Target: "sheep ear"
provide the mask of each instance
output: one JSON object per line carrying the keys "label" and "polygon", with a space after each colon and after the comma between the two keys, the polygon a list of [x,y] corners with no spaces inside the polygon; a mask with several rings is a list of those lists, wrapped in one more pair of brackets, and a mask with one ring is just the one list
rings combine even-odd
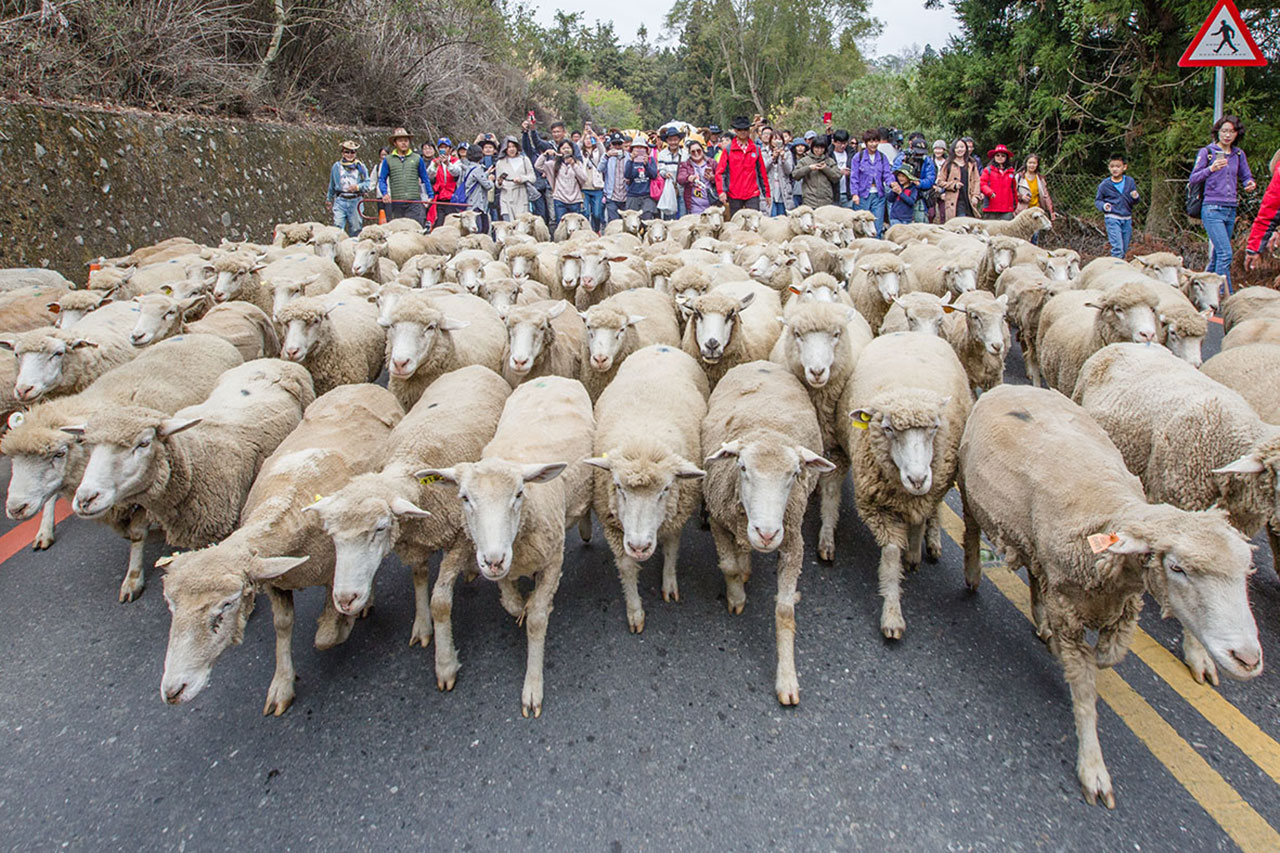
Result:
{"label": "sheep ear", "polygon": [[943,303],[941,307],[944,314],[948,314],[956,312],[963,313],[967,313],[964,309],[950,304]]}
{"label": "sheep ear", "polygon": [[323,496],[316,495],[317,499],[310,504],[304,507],[302,511],[305,512],[309,511],[316,512],[330,505],[333,500],[332,496]]}
{"label": "sheep ear", "polygon": [[647,318],[643,315],[627,315],[627,325],[631,326],[635,326]]}
{"label": "sheep ear", "polygon": [[700,479],[706,477],[706,472],[698,467],[693,463],[684,459],[680,459],[675,474],[676,479]]}
{"label": "sheep ear", "polygon": [[611,471],[611,464],[606,454],[599,457],[593,457],[582,460],[584,464],[606,471]]}
{"label": "sheep ear", "polygon": [[97,307],[101,307],[108,304],[112,303],[114,300],[113,293],[114,295],[114,290],[107,292],[99,302]]}
{"label": "sheep ear", "polygon": [[[184,313],[198,306],[205,299],[204,295],[196,295],[180,301],[177,303],[180,310]],[[106,304],[109,299],[99,304]]]}
{"label": "sheep ear", "polygon": [[806,468],[824,473],[832,471],[836,468],[835,464],[818,454],[805,447],[801,446],[796,449],[801,458],[802,463]]}
{"label": "sheep ear", "polygon": [[261,558],[252,566],[250,573],[254,580],[261,581],[276,578],[305,563],[311,558],[308,554],[300,557],[285,556]]}
{"label": "sheep ear", "polygon": [[399,517],[429,518],[432,514],[430,512],[420,508],[412,502],[402,497],[397,496],[393,498],[390,504],[390,508],[395,515]]}
{"label": "sheep ear", "polygon": [[424,481],[431,482],[438,480],[453,484],[457,483],[458,476],[455,468],[425,468],[414,473],[413,477],[420,482]]}
{"label": "sheep ear", "polygon": [[157,433],[159,437],[164,438],[171,436],[195,426],[201,422],[203,418],[167,418],[160,423]]}
{"label": "sheep ear", "polygon": [[159,290],[159,292],[167,296],[171,296],[173,293],[173,289],[171,285],[163,285]]}
{"label": "sheep ear", "polygon": [[155,561],[154,566],[156,568],[167,568],[174,560],[178,556],[178,552],[173,553],[168,555],[162,556]]}
{"label": "sheep ear", "polygon": [[749,292],[742,297],[739,304],[739,310],[745,309],[750,305],[751,305],[755,298],[755,293]]}
{"label": "sheep ear", "polygon": [[455,331],[463,329],[470,325],[469,321],[446,317],[439,322],[439,329],[446,331]]}
{"label": "sheep ear", "polygon": [[588,319],[588,312],[584,311],[578,311],[579,316],[580,316],[584,322]]}
{"label": "sheep ear", "polygon": [[560,300],[548,310],[548,317],[554,319],[558,317],[563,313],[565,309],[569,307],[567,301],[563,300]]}
{"label": "sheep ear", "polygon": [[[82,424],[72,425],[68,425],[60,427],[61,431],[70,435],[80,437],[84,435],[86,428],[86,424]],[[11,422],[10,427],[14,426]]]}
{"label": "sheep ear", "polygon": [[741,442],[737,440],[733,440],[724,443],[712,454],[705,458],[704,464],[718,460],[738,456],[742,448]]}
{"label": "sheep ear", "polygon": [[87,347],[92,348],[98,348],[100,345],[95,342],[82,338],[77,338],[70,343],[70,349],[79,349]]}
{"label": "sheep ear", "polygon": [[607,257],[608,261],[620,263],[628,260],[628,256],[624,255],[617,256]]}
{"label": "sheep ear", "polygon": [[1083,307],[1093,308],[1100,311],[1105,309],[1105,306],[1098,304],[1094,302],[1090,301],[1085,303]]}
{"label": "sheep ear", "polygon": [[1266,470],[1262,460],[1255,454],[1249,453],[1224,466],[1211,470],[1215,474],[1256,474]]}
{"label": "sheep ear", "polygon": [[560,462],[553,463],[534,463],[523,466],[522,476],[525,483],[546,483],[556,478],[566,468],[568,463]]}
{"label": "sheep ear", "polygon": [[1007,308],[1008,300],[1008,294],[1006,293],[996,298],[995,302],[1003,308]]}
{"label": "sheep ear", "polygon": [[1139,555],[1149,553],[1153,548],[1146,540],[1122,530],[1111,534],[1104,533],[1099,535],[1105,536],[1113,540],[1109,545],[1102,549],[1116,555]]}
{"label": "sheep ear", "polygon": [[942,297],[941,302],[942,305],[948,305],[951,301],[954,295],[953,291],[949,291]]}

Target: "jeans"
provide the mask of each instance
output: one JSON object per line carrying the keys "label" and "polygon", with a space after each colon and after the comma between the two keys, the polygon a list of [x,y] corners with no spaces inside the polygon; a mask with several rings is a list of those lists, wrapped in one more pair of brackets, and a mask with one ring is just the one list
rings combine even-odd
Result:
{"label": "jeans", "polygon": [[425,206],[418,202],[392,202],[387,205],[387,216],[388,220],[399,218],[408,218],[414,220],[420,225],[425,226]]}
{"label": "jeans", "polygon": [[362,218],[360,214],[360,198],[351,198],[335,197],[333,201],[332,213],[334,227],[344,228],[348,235],[355,237],[363,227]]}
{"label": "jeans", "polygon": [[583,206],[581,202],[577,203],[565,203],[558,200],[553,200],[554,218],[553,227],[558,224],[565,214],[571,213],[582,214]]}
{"label": "jeans", "polygon": [[591,190],[583,189],[585,211],[593,229],[597,231],[602,231],[604,220],[604,209],[603,190]]}
{"label": "jeans", "polygon": [[728,213],[730,217],[737,213],[741,209],[746,208],[752,210],[761,210],[759,196],[748,199],[735,199],[731,197],[728,200]]}
{"label": "jeans", "polygon": [[546,221],[548,220],[547,199],[546,195],[539,195],[537,198],[530,201],[530,209],[533,214],[542,218]]}
{"label": "jeans", "polygon": [[1231,242],[1237,214],[1237,207],[1229,205],[1204,204],[1202,208],[1202,222],[1210,241],[1210,251],[1206,271],[1217,273],[1225,278],[1227,294],[1232,293],[1230,270],[1232,258],[1232,246]]}
{"label": "jeans", "polygon": [[890,226],[901,224],[911,224],[913,220],[912,218],[906,218],[890,216],[889,223]]}
{"label": "jeans", "polygon": [[605,210],[604,221],[606,225],[610,222],[620,218],[620,211],[624,209],[625,203],[610,199],[605,202]]}
{"label": "jeans", "polygon": [[794,194],[793,197],[793,207],[800,207],[803,203],[803,198],[802,194]]}
{"label": "jeans", "polygon": [[1112,257],[1123,259],[1127,253],[1132,234],[1132,219],[1107,216],[1105,220],[1106,231],[1110,245]]}
{"label": "jeans", "polygon": [[928,221],[928,207],[922,198],[915,203],[912,221],[916,223],[924,223]]}
{"label": "jeans", "polygon": [[771,216],[785,216],[787,212],[785,202],[781,201],[773,201],[772,205]]}
{"label": "jeans", "polygon": [[868,193],[860,198],[856,209],[870,211],[873,215],[875,221],[876,233],[877,238],[882,238],[884,229],[885,199],[881,193]]}

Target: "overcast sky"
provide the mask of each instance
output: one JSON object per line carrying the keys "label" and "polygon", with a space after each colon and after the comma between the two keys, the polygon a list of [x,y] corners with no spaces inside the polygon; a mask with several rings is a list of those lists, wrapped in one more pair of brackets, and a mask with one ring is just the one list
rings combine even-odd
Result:
{"label": "overcast sky", "polygon": [[[868,47],[868,53],[874,56],[893,55],[915,43],[922,48],[931,43],[936,49],[944,46],[950,35],[958,26],[949,8],[942,10],[925,10],[923,0],[871,0],[872,13],[884,23],[883,33]],[[651,0],[641,3],[620,3],[616,0],[540,0],[536,6],[536,16],[543,25],[551,23],[556,9],[584,12],[587,20],[611,20],[620,41],[626,43],[634,42],[636,29],[643,24],[648,27],[651,42],[660,35],[665,14],[673,4],[671,0]]]}

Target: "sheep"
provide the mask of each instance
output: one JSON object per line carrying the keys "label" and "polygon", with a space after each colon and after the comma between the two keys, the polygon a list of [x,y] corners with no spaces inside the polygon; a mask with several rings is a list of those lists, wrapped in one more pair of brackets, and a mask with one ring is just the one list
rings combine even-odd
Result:
{"label": "sheep", "polygon": [[451,256],[457,252],[463,236],[458,227],[436,226],[425,238],[420,244],[422,248],[417,252],[411,252],[412,246],[405,246],[409,258],[416,254],[433,254]]}
{"label": "sheep", "polygon": [[88,460],[71,508],[84,518],[98,518],[118,504],[137,504],[163,529],[166,540],[177,548],[200,548],[224,538],[234,530],[244,501],[262,462],[300,421],[303,409],[315,400],[311,380],[304,367],[284,361],[261,359],[224,371],[207,400],[171,414],[142,406],[124,406],[92,413],[85,423],[63,427],[64,431],[80,437],[88,448]]}
{"label": "sheep", "polygon": [[[457,248],[455,240],[449,240],[446,234],[425,235],[411,231],[393,231],[386,234],[384,239],[385,251],[384,257],[400,268],[417,254],[454,254]],[[442,250],[441,244],[447,245],[448,251]]]}
{"label": "sheep", "polygon": [[27,267],[28,268],[0,268],[0,293],[34,286],[58,289],[70,290],[74,285],[59,273],[53,270]]}
{"label": "sheep", "polygon": [[849,282],[848,291],[854,306],[872,328],[878,328],[883,322],[889,307],[905,286],[908,268],[899,255],[885,253],[875,253],[861,258],[858,264],[857,272]]}
{"label": "sheep", "polygon": [[1026,243],[1018,238],[1003,236],[992,237],[988,243],[979,265],[977,276],[977,289],[994,291],[995,282],[1000,273],[1014,264],[1020,248]]}
{"label": "sheep", "polygon": [[847,288],[832,275],[820,272],[808,276],[798,283],[790,286],[787,292],[787,305],[798,302],[814,301],[840,304],[853,307]]}
{"label": "sheep", "polygon": [[273,308],[272,292],[261,284],[261,273],[267,266],[265,258],[252,252],[238,251],[216,253],[212,261],[216,278],[211,292],[215,301],[220,303],[232,300],[242,300],[255,305],[269,315]]}
{"label": "sheep", "polygon": [[1010,220],[987,220],[968,217],[956,217],[947,221],[946,226],[952,230],[969,227],[984,231],[991,236],[1010,236],[1030,241],[1035,234],[1041,231],[1053,229],[1052,222],[1048,214],[1040,207],[1028,207]]}
{"label": "sheep", "polygon": [[1051,279],[1036,266],[1017,264],[1004,271],[997,279],[995,290],[996,296],[1007,296],[1006,316],[1016,329],[1027,376],[1033,386],[1041,386],[1043,382],[1036,347],[1036,340],[1042,311],[1048,300],[1059,293],[1071,289],[1071,283]]}
{"label": "sheep", "polygon": [[479,364],[497,372],[501,372],[502,356],[507,337],[505,326],[495,310],[483,300],[469,294],[436,295],[417,291],[404,294],[390,311],[386,350],[386,363],[390,375],[388,387],[406,410],[410,409],[428,385],[442,374],[472,364]]}
{"label": "sheep", "polygon": [[311,238],[312,228],[322,223],[309,222],[295,223],[278,223],[274,229],[273,240],[273,245],[284,248],[305,243]]}
{"label": "sheep", "polygon": [[898,244],[904,247],[913,242],[933,242],[949,236],[952,234],[940,225],[929,223],[900,223],[890,226],[884,233],[884,239]]}
{"label": "sheep", "polygon": [[[113,299],[111,294],[98,291],[81,290],[64,293],[57,301],[48,304],[47,309],[56,315],[54,327],[64,329],[72,327],[86,316],[99,308],[111,303]],[[191,297],[203,306],[204,300],[203,295]],[[135,301],[140,297],[135,297]]]}
{"label": "sheep", "polygon": [[[1051,250],[1046,257],[1041,258],[1038,262],[1041,269],[1050,280],[1063,282],[1077,280],[1081,272],[1079,253],[1074,250],[1065,248]],[[1021,262],[1015,257],[1015,264]]]}
{"label": "sheep", "polygon": [[400,271],[398,265],[386,257],[388,244],[371,240],[359,240],[352,248],[352,258],[350,263],[346,265],[339,263],[339,268],[345,275],[370,278],[379,284],[398,279]]}
{"label": "sheep", "polygon": [[343,228],[327,225],[317,225],[312,228],[311,238],[306,242],[313,247],[313,251],[317,256],[331,260],[336,260],[337,252],[337,245],[349,237]]}
{"label": "sheep", "polygon": [[[857,263],[860,256],[879,253],[867,252],[861,249],[839,248],[834,250],[833,257],[834,275],[842,282],[846,284],[850,283],[857,272]],[[881,254],[897,254],[903,249],[902,245],[893,250]]]}
{"label": "sheep", "polygon": [[989,243],[993,238],[982,232],[971,234],[952,234],[932,245],[936,248],[952,254],[969,253],[980,256],[987,252]]}
{"label": "sheep", "polygon": [[[111,292],[117,299],[128,299],[140,294],[156,292],[168,292],[183,298],[206,290],[216,282],[216,265],[201,254],[193,253],[146,266],[123,269],[106,267],[90,272],[87,289]],[[215,258],[218,253],[210,252]]]}
{"label": "sheep", "polygon": [[660,543],[663,551],[662,600],[680,601],[676,570],[682,528],[701,499],[700,479],[706,475],[696,464],[702,459],[700,432],[709,393],[706,377],[694,359],[674,346],[653,344],[633,352],[596,403],[595,456],[585,461],[599,470],[594,473],[594,505],[621,581],[628,624],[632,634],[644,631],[645,614],[637,586],[640,563],[652,557]]}
{"label": "sheep", "polygon": [[1224,352],[1235,347],[1256,343],[1275,344],[1280,344],[1280,317],[1273,318],[1267,317],[1258,317],[1238,322],[1233,326],[1232,330],[1225,335],[1221,341],[1220,350]]}
{"label": "sheep", "polygon": [[1207,311],[1212,315],[1218,312],[1220,305],[1220,298],[1225,280],[1223,276],[1215,273],[1183,271],[1180,280],[1179,288],[1198,310]]}
{"label": "sheep", "polygon": [[305,366],[311,375],[317,396],[322,395],[341,385],[373,382],[382,371],[387,334],[377,321],[378,308],[364,299],[336,300],[316,297],[301,297],[283,307],[275,318],[280,330],[280,358]]}
{"label": "sheep", "polygon": [[835,252],[840,251],[831,244],[819,237],[808,235],[799,235],[786,242],[783,247],[785,251],[796,257],[796,267],[804,277],[816,273],[834,273],[838,271],[838,263]]}
{"label": "sheep", "polygon": [[1102,256],[1094,259],[1084,266],[1075,280],[1076,289],[1102,289],[1103,285],[1095,282],[1113,276],[1118,272],[1127,274],[1129,278],[1133,277],[1134,269],[1121,259],[1108,256]]}
{"label": "sheep", "polygon": [[758,232],[762,221],[766,221],[767,217],[759,210],[749,207],[743,207],[733,214],[730,221],[742,231],[756,233]]}
{"label": "sheep", "polygon": [[156,565],[165,567],[164,592],[172,614],[160,693],[165,702],[174,706],[192,701],[207,684],[214,662],[229,645],[240,642],[258,590],[265,590],[270,601],[276,640],[275,668],[262,714],[281,716],[295,700],[295,674],[292,651],[295,590],[326,586],[325,605],[317,621],[315,647],[324,650],[346,641],[354,619],[335,611],[331,593],[335,562],[333,545],[305,511],[318,491],[340,488],[354,477],[380,467],[387,453],[389,435],[403,415],[392,394],[377,386],[362,384],[338,388],[308,405],[301,422],[262,465],[240,515],[241,526],[226,539],[210,547],[162,558]]}
{"label": "sheep", "polygon": [[814,450],[822,441],[820,426],[803,384],[784,367],[767,361],[751,361],[730,370],[711,395],[701,429],[701,446],[705,454],[703,492],[720,569],[725,578],[727,609],[732,614],[741,614],[746,604],[745,584],[751,575],[751,552],[778,553],[775,615],[776,654],[775,693],[781,705],[798,705],[799,689],[794,659],[796,589],[803,559],[802,520],[818,476],[833,471],[836,466]]}
{"label": "sheep", "polygon": [[[0,332],[11,333],[24,332],[48,326],[51,320],[50,313],[58,314],[59,303],[65,299],[75,299],[79,305],[84,299],[77,292],[45,285],[35,285],[2,292],[0,300]],[[98,294],[100,299],[106,294]]]}
{"label": "sheep", "polygon": [[1002,384],[1006,357],[1011,343],[1010,329],[1006,321],[1007,295],[996,297],[986,291],[975,291],[961,295],[943,321],[943,336],[953,347],[965,370],[975,399],[983,392]]}
{"label": "sheep", "polygon": [[138,319],[130,335],[130,341],[135,347],[146,346],[182,333],[191,334],[209,334],[223,339],[235,346],[245,361],[261,358],[275,358],[279,356],[280,342],[271,320],[256,306],[249,302],[234,301],[214,306],[198,320],[187,322],[185,316],[198,300],[208,300],[205,296],[179,301],[157,293],[134,298],[139,310]]}
{"label": "sheep", "polygon": [[[580,524],[590,516],[593,474],[584,461],[591,456],[595,426],[590,399],[578,380],[551,376],[519,386],[508,398],[493,438],[485,447],[480,462],[464,462],[448,468],[427,468],[417,473],[421,477],[437,477],[457,487],[467,536],[481,577],[498,583],[503,607],[519,621],[526,621],[528,658],[521,700],[523,716],[541,716],[543,704],[543,658],[547,625],[561,572],[566,527]],[[452,588],[463,566],[460,560],[442,564],[432,595],[431,605],[436,639],[436,671],[438,688],[447,691],[454,688],[459,664],[452,636]],[[534,589],[526,599],[515,584],[521,577],[535,577]]]}
{"label": "sheep", "polygon": [[625,290],[649,286],[650,282],[644,261],[636,257],[613,253],[606,244],[593,242],[579,244],[561,253],[560,260],[560,281],[565,292],[574,291],[574,303],[579,310],[584,310],[608,297]]}
{"label": "sheep", "polygon": [[983,254],[975,251],[956,253],[926,244],[917,244],[905,248],[899,257],[910,272],[903,283],[903,292],[923,291],[933,293],[940,297],[949,291],[958,296],[977,288],[978,270]]}
{"label": "sheep", "polygon": [[735,253],[734,261],[735,265],[746,270],[750,278],[770,287],[779,293],[785,292],[792,284],[797,283],[802,277],[795,268],[796,256],[777,244],[762,244],[753,246],[744,246]]}
{"label": "sheep", "polygon": [[879,328],[877,334],[882,335],[902,331],[910,331],[942,336],[942,326],[945,308],[950,305],[953,294],[947,293],[942,299],[931,293],[913,292],[895,298]]}
{"label": "sheep", "polygon": [[878,571],[882,607],[879,628],[886,639],[901,639],[906,627],[900,603],[903,568],[914,570],[920,566],[922,546],[929,561],[936,562],[941,552],[938,511],[955,475],[957,448],[971,402],[965,370],[949,343],[935,336],[914,332],[899,332],[877,338],[864,348],[838,406],[840,441],[851,464],[857,512],[881,549]]}
{"label": "sheep", "polygon": [[550,233],[545,219],[532,213],[524,212],[517,214],[514,226],[518,232],[532,237],[539,242],[547,242],[551,241]]}
{"label": "sheep", "polygon": [[1180,275],[1182,271],[1183,257],[1167,252],[1156,252],[1145,255],[1135,257],[1128,263],[1131,267],[1155,279],[1175,288],[1180,287]]}
{"label": "sheep", "polygon": [[657,290],[669,293],[668,280],[676,271],[684,266],[684,261],[676,256],[663,255],[646,261],[646,267],[650,277],[652,287]]}
{"label": "sheep", "polygon": [[552,298],[564,298],[564,293],[559,273],[560,259],[559,255],[561,247],[554,244],[540,244],[536,245],[520,245],[508,247],[505,253],[505,259],[514,278],[535,280],[547,287]]}
{"label": "sheep", "polygon": [[491,304],[498,311],[517,305],[525,305],[550,299],[549,289],[537,281],[506,278],[484,278],[479,285],[477,294]]}
{"label": "sheep", "polygon": [[642,212],[638,210],[624,210],[619,212],[619,218],[607,223],[604,230],[604,235],[610,235],[624,233],[642,237],[648,224],[642,218]]}
{"label": "sheep", "polygon": [[1179,358],[1196,367],[1202,364],[1202,343],[1208,331],[1208,321],[1213,312],[1209,309],[1200,312],[1180,291],[1154,283],[1153,288],[1158,292],[1157,316],[1160,324],[1158,340]]}
{"label": "sheep", "polygon": [[838,439],[837,423],[847,416],[837,408],[845,386],[864,347],[872,340],[873,334],[866,322],[853,308],[829,303],[812,302],[788,305],[783,317],[783,331],[769,356],[771,361],[784,367],[803,382],[815,410],[821,431],[823,455],[835,465],[835,469],[819,477],[821,525],[818,542],[818,557],[823,560],[835,560],[834,530],[839,517],[842,485],[850,464]]}
{"label": "sheep", "polygon": [[[54,501],[59,495],[71,499],[80,481],[87,458],[82,444],[60,428],[82,420],[95,412],[130,405],[144,405],[168,414],[205,399],[223,372],[242,363],[238,354],[228,343],[203,335],[188,335],[159,345],[103,375],[86,391],[38,404],[25,413],[11,416],[8,431],[0,441],[0,451],[10,458],[12,467],[5,513],[20,521],[42,512],[40,527],[33,544],[36,550],[48,549],[54,542]],[[125,506],[111,512],[105,521],[130,542],[128,565],[118,596],[121,603],[135,600],[144,587],[142,556],[148,524],[145,514]]]}
{"label": "sheep", "polygon": [[[1037,630],[1061,664],[1070,690],[1078,745],[1076,773],[1086,800],[1115,808],[1114,792],[1097,737],[1097,670],[1115,665],[1125,656],[1137,626],[1144,588],[1159,601],[1163,616],[1176,615],[1226,672],[1242,681],[1260,673],[1262,661],[1246,587],[1251,555],[1246,541],[1228,526],[1222,510],[1187,512],[1163,503],[1151,504],[1108,436],[1078,407],[1057,392],[1004,385],[983,396],[974,407],[961,441],[958,485],[963,503],[965,576],[970,589],[977,590],[981,577],[980,535],[985,532],[1012,568],[1029,567],[1031,607]],[[1085,634],[1096,629],[1098,641],[1090,646]],[[1156,350],[1164,362],[1179,363]]]}
{"label": "sheep", "polygon": [[902,251],[906,246],[886,239],[880,239],[872,237],[861,237],[849,241],[845,249],[849,251],[859,252],[868,254],[873,253],[887,253],[896,254]]}
{"label": "sheep", "polygon": [[815,234],[815,213],[814,209],[806,205],[801,205],[787,213],[785,217],[762,218],[757,228],[760,235],[770,242],[783,242],[797,236]]}
{"label": "sheep", "polygon": [[1095,290],[1072,290],[1053,297],[1043,307],[1036,334],[1035,350],[1042,378],[1049,386],[1065,393],[1074,389],[1081,368],[1091,355],[1107,345],[1116,342],[1154,343],[1158,339],[1157,304],[1146,287],[1125,284],[1105,293]]}
{"label": "sheep", "polygon": [[591,307],[580,315],[586,324],[579,361],[580,369],[579,378],[593,401],[597,401],[603,391],[614,379],[621,365],[632,353],[651,345],[662,345],[679,349],[681,345],[681,334],[673,299],[666,294],[647,288],[641,288],[620,292]]}
{"label": "sheep", "polygon": [[131,267],[161,262],[171,258],[200,252],[203,247],[186,237],[171,237],[149,246],[140,247],[124,257],[108,259],[99,257],[98,264]]}
{"label": "sheep", "polygon": [[681,349],[700,361],[713,390],[728,370],[737,365],[767,358],[781,332],[779,317],[782,311],[778,294],[771,289],[752,280],[722,284],[685,303],[691,315],[682,337]]}
{"label": "sheep", "polygon": [[581,350],[587,345],[584,320],[563,300],[547,300],[522,306],[516,306],[500,311],[507,333],[507,342],[502,354],[503,376],[513,387],[532,379],[547,375],[565,376],[576,379],[579,375]]}
{"label": "sheep", "polygon": [[272,317],[291,300],[305,296],[320,296],[333,290],[343,278],[341,270],[332,261],[312,255],[291,255],[265,266],[260,275],[263,287],[272,293]]}
{"label": "sheep", "polygon": [[43,328],[0,337],[0,347],[13,352],[18,362],[13,394],[19,402],[30,403],[44,396],[58,396],[81,391],[105,372],[133,358],[137,354],[129,342],[129,335],[137,315],[137,306],[130,302],[110,304],[92,313],[70,329]]}
{"label": "sheep", "polygon": [[1239,289],[1227,298],[1221,306],[1221,316],[1225,333],[1230,333],[1235,324],[1253,318],[1280,318],[1280,291],[1258,285]]}
{"label": "sheep", "polygon": [[[445,266],[446,278],[462,285],[471,293],[475,293],[481,281],[488,277],[503,278],[512,276],[510,270],[506,265],[494,261],[492,256],[482,250],[466,250],[455,255]],[[489,268],[496,265],[494,269]]]}
{"label": "sheep", "polygon": [[451,257],[443,255],[421,254],[413,257],[400,269],[397,279],[399,283],[412,288],[431,288],[446,281],[445,269]]}
{"label": "sheep", "polygon": [[559,220],[551,240],[558,243],[566,241],[577,232],[582,231],[594,235],[589,220],[581,214],[567,213]]}
{"label": "sheep", "polygon": [[460,509],[452,493],[437,481],[415,475],[424,466],[446,466],[479,459],[485,444],[492,438],[511,386],[490,369],[473,364],[444,374],[431,384],[389,437],[386,465],[377,472],[361,474],[342,487],[322,496],[307,509],[316,513],[326,534],[332,538],[336,559],[331,600],[339,613],[352,616],[363,611],[371,599],[376,571],[393,549],[412,570],[416,610],[409,645],[428,646],[432,635],[429,559],[436,551],[447,549],[446,562],[465,561],[467,556]]}
{"label": "sheep", "polygon": [[1280,396],[1275,387],[1276,377],[1280,375],[1280,346],[1274,343],[1255,343],[1226,348],[1203,363],[1200,369],[1202,374],[1221,383],[1241,395],[1254,409],[1262,420],[1272,424],[1280,424]]}

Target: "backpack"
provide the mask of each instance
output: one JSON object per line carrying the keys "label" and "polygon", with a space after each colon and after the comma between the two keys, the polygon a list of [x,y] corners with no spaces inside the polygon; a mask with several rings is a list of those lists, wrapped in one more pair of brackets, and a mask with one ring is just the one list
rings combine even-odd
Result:
{"label": "backpack", "polygon": [[460,175],[453,193],[449,200],[451,203],[465,206],[467,202],[467,186],[470,178],[477,164],[471,164],[473,165]]}

